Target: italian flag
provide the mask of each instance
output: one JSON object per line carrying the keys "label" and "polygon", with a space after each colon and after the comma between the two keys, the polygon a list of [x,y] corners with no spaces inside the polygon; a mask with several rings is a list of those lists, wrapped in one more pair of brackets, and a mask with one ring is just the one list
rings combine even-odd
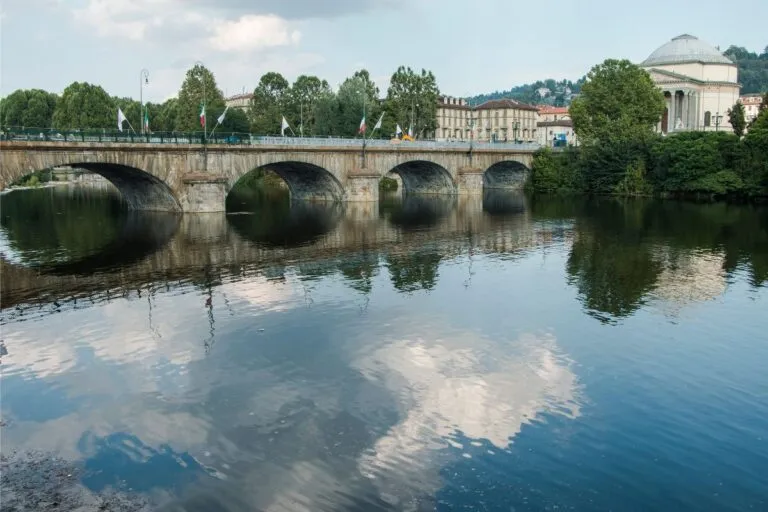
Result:
{"label": "italian flag", "polygon": [[206,126],[206,121],[205,104],[203,104],[199,115],[200,119],[201,126],[204,127]]}
{"label": "italian flag", "polygon": [[366,127],[365,116],[363,116],[359,128],[359,133],[364,134],[366,130]]}
{"label": "italian flag", "polygon": [[149,123],[148,110],[145,110],[143,122],[144,127],[145,131],[149,131]]}

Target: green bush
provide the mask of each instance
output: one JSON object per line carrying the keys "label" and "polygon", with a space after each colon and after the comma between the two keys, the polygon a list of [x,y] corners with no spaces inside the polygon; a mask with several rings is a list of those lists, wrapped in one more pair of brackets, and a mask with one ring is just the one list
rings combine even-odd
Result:
{"label": "green bush", "polygon": [[380,191],[389,192],[397,191],[398,187],[397,180],[385,176],[380,180],[379,185]]}

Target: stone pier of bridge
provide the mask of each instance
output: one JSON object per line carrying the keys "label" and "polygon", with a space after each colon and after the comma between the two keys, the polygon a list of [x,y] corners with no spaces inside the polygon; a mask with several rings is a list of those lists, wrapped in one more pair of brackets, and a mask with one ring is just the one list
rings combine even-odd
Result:
{"label": "stone pier of bridge", "polygon": [[243,176],[260,169],[268,169],[279,175],[286,183],[293,199],[312,201],[374,202],[379,201],[379,182],[385,175],[396,175],[405,194],[478,195],[485,189],[522,190],[528,178],[535,147],[509,144],[490,144],[472,149],[460,145],[442,146],[433,143],[391,144],[381,141],[362,153],[360,148],[347,144],[334,145],[321,140],[303,139],[301,143],[229,145],[161,144],[106,142],[0,141],[0,188],[4,189],[16,180],[35,171],[60,167],[84,169],[102,175],[117,187],[131,208],[158,211],[209,212],[224,211],[227,194]]}

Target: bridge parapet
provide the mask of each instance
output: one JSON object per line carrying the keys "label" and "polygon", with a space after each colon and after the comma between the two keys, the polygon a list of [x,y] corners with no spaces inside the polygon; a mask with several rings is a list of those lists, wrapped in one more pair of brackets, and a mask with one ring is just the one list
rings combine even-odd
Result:
{"label": "bridge parapet", "polygon": [[[34,171],[58,167],[82,168],[100,174],[115,184],[133,208],[151,210],[199,212],[224,210],[226,193],[245,175],[257,169],[272,169],[285,180],[292,195],[297,198],[339,201],[378,201],[378,181],[389,172],[398,173],[407,193],[454,194],[475,194],[490,186],[518,189],[524,185],[536,146],[510,143],[474,144],[471,150],[467,143],[422,141],[394,144],[389,141],[367,141],[364,154],[361,139],[264,138],[249,144],[222,144],[130,142],[122,139],[104,141],[0,140],[0,188],[4,188],[19,178]],[[490,181],[488,171],[492,167],[494,171]]]}

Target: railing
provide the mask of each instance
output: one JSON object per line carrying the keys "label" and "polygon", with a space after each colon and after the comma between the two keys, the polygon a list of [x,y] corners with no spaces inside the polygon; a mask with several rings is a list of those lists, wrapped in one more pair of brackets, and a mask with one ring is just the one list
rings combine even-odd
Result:
{"label": "railing", "polygon": [[[203,132],[154,132],[146,134],[114,130],[64,130],[12,127],[0,131],[0,141],[112,143],[153,144],[222,144],[229,145],[302,146],[351,148],[356,147],[362,148],[363,138],[333,137],[259,136],[248,133],[218,132],[205,136]],[[470,146],[475,150],[496,150],[535,151],[541,147],[538,143],[506,142],[442,141],[425,139],[413,141],[403,141],[387,139],[367,139],[364,144],[368,148],[395,148],[443,149],[460,148],[469,150]]]}

